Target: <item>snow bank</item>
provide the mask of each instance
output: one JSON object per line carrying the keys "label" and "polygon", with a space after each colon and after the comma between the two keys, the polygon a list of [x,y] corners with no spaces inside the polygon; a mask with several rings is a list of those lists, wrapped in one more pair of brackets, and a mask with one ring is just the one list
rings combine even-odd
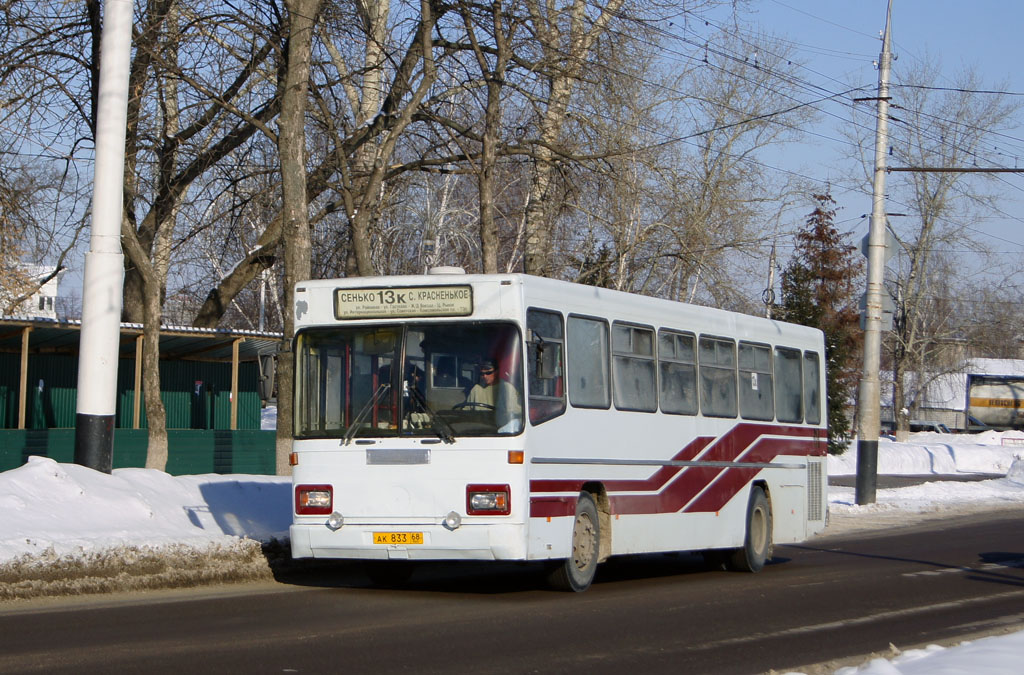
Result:
{"label": "snow bank", "polygon": [[71,554],[87,554],[114,547],[181,545],[203,548],[213,545],[230,545],[241,536],[263,541],[286,537],[291,515],[290,479],[277,477],[204,475],[174,477],[159,471],[143,469],[116,469],[110,475],[73,464],[60,464],[49,458],[31,457],[26,465],[0,474],[0,564],[27,556],[60,557]]}
{"label": "snow bank", "polygon": [[1014,461],[1007,473],[1007,480],[1017,485],[1024,487],[1024,456],[1018,456]]}
{"label": "snow bank", "polygon": [[[883,475],[950,475],[960,473],[983,473],[1006,474],[1017,455],[1024,456],[1024,447],[1013,443],[1019,439],[1024,443],[1024,435],[1019,432],[989,432],[981,434],[945,434],[928,432],[912,434],[909,442],[899,443],[889,437],[879,438],[878,463],[878,474]],[[828,457],[828,475],[855,475],[857,471],[857,446],[855,440],[844,455]]]}
{"label": "snow bank", "polygon": [[1003,675],[1021,670],[1021,656],[1024,652],[1024,631],[1004,636],[990,637],[968,642],[949,648],[931,645],[923,649],[909,650],[890,660],[876,658],[866,665],[850,668],[839,668],[834,675],[968,675]]}

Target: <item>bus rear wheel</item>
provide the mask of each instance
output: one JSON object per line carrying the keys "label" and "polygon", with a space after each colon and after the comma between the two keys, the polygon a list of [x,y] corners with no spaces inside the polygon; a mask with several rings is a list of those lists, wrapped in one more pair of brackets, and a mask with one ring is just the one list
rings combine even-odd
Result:
{"label": "bus rear wheel", "polygon": [[600,526],[597,508],[593,498],[588,492],[582,492],[578,498],[572,533],[570,557],[561,562],[551,570],[548,576],[549,585],[556,590],[579,592],[585,591],[591,584],[594,578],[599,558]]}
{"label": "bus rear wheel", "polygon": [[758,572],[762,570],[765,564],[772,556],[773,551],[772,532],[772,515],[769,501],[763,489],[758,486],[753,486],[748,503],[746,523],[746,532],[743,547],[733,551],[726,562],[729,568],[736,571],[753,572]]}

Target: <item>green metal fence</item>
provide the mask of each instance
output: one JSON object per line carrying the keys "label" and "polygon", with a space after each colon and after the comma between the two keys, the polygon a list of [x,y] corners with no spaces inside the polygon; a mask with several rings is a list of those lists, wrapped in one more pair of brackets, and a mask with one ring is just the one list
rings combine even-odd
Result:
{"label": "green metal fence", "polygon": [[[167,429],[229,429],[231,405],[231,363],[188,361],[165,361],[160,364],[161,394],[167,413]],[[33,354],[29,361],[25,427],[29,429],[57,429],[74,427],[76,414],[78,357],[55,354]],[[241,430],[259,430],[261,404],[258,391],[259,366],[253,362],[239,363],[238,389],[239,393],[237,428]],[[0,353],[0,430],[17,428],[19,359],[17,354]],[[135,359],[120,359],[118,370],[115,427],[129,429],[133,427]],[[146,429],[145,407],[141,406],[140,427]]]}
{"label": "green metal fence", "polygon": [[[272,475],[276,472],[275,451],[275,431],[245,430],[201,430],[179,429],[168,431],[168,455],[167,472],[173,475],[200,474],[208,473]],[[21,466],[32,455],[49,457],[59,462],[71,463],[74,458],[74,428],[55,429],[0,429],[0,472]],[[114,429],[113,468],[144,467],[148,439],[146,430]]]}

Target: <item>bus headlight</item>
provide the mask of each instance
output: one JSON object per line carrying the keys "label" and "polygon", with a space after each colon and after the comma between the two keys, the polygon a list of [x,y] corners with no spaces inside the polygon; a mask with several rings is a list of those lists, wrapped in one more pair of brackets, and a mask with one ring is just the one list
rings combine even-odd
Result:
{"label": "bus headlight", "polygon": [[295,489],[295,513],[299,515],[326,515],[331,513],[333,509],[333,488],[329,485],[297,485]]}
{"label": "bus headlight", "polygon": [[508,515],[510,511],[510,490],[509,485],[488,485],[472,484],[467,486],[467,496],[466,503],[468,515]]}

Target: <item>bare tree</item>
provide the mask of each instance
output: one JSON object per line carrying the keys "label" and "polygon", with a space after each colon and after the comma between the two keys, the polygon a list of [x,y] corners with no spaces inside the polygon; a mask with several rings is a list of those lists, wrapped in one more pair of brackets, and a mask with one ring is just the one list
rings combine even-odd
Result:
{"label": "bare tree", "polygon": [[956,315],[960,327],[959,334],[965,346],[965,355],[969,357],[1007,359],[1016,359],[1024,357],[1024,331],[1019,318],[1024,310],[1024,288],[1014,280],[1022,277],[1018,274],[1011,277],[978,280],[967,288],[963,288],[951,298],[956,308]]}
{"label": "bare tree", "polygon": [[[579,153],[588,153],[595,159],[584,163],[571,217],[578,238],[569,246],[578,268],[567,273],[592,283],[589,264],[605,267],[603,284],[625,290],[748,310],[749,286],[740,283],[755,261],[763,260],[767,231],[789,204],[801,199],[800,185],[782,180],[758,159],[767,148],[797,138],[814,111],[800,103],[789,83],[796,67],[784,44],[768,35],[742,41],[724,33],[714,38],[706,60],[695,59],[684,69],[668,72],[658,58],[658,50],[641,44],[630,50],[621,40],[602,48],[607,61],[581,88],[579,111],[569,122]],[[756,50],[757,62],[736,56]]]}
{"label": "bare tree", "polygon": [[[166,410],[161,397],[160,372],[160,347],[159,342],[167,276],[170,265],[172,237],[181,201],[180,193],[156,205],[153,231],[148,254],[143,251],[134,228],[123,228],[128,257],[141,283],[140,291],[143,308],[143,389],[147,420],[148,438],[146,468],[165,471],[168,457],[168,439],[166,427]],[[159,100],[161,112],[162,138],[173,139],[180,131],[177,81],[158,72],[161,95]],[[176,64],[179,45],[178,16],[177,8],[171,5],[151,8],[159,13],[163,30],[154,30],[163,60]],[[163,143],[157,151],[158,182],[164,194],[175,194],[167,189],[177,169],[177,155],[174,143]],[[130,184],[134,183],[135,173],[129,170],[126,175]]]}
{"label": "bare tree", "polygon": [[[9,311],[70,264],[88,209],[90,184],[75,155],[83,138],[77,125],[88,111],[89,92],[88,79],[79,76],[88,72],[89,36],[87,12],[56,11],[47,0],[32,4],[23,0],[0,0],[0,103],[0,127],[3,131],[0,152],[0,265],[6,296],[0,310]],[[41,263],[45,261],[52,272],[43,276],[27,275],[20,265],[26,262]]]}
{"label": "bare tree", "polygon": [[1,161],[6,157],[0,153],[0,315],[13,315],[24,301],[32,295],[39,286],[22,263],[22,257],[25,251],[25,241],[34,216],[31,207],[37,187],[32,176],[12,167],[9,162]]}
{"label": "bare tree", "polygon": [[890,165],[921,170],[892,174],[888,188],[890,201],[908,212],[908,217],[894,219],[891,226],[899,245],[897,262],[890,266],[889,284],[895,305],[894,330],[887,341],[893,376],[893,408],[898,434],[906,434],[916,397],[913,392],[923,390],[936,368],[935,349],[956,332],[950,307],[936,299],[953,294],[963,283],[963,273],[970,269],[961,253],[954,264],[952,251],[986,252],[978,231],[971,224],[996,211],[1000,200],[999,184],[988,174],[926,170],[927,168],[954,169],[986,165],[986,151],[994,134],[1014,124],[1021,105],[1002,95],[985,93],[977,72],[969,68],[956,75],[952,86],[936,87],[940,74],[939,60],[929,59],[916,68],[901,75],[895,88],[895,101],[899,106],[898,124],[893,124],[890,133],[891,154]]}
{"label": "bare tree", "polygon": [[[174,229],[178,221],[166,219],[172,212],[193,219],[200,213],[183,214],[173,207],[190,191],[197,197],[211,178],[207,171],[240,150],[260,132],[274,137],[267,125],[279,112],[278,66],[275,62],[284,39],[277,15],[260,17],[259,9],[251,6],[252,14],[220,16],[207,36],[205,24],[194,19],[203,9],[193,6],[183,20],[192,32],[177,31],[174,49],[160,49],[158,40],[167,19],[171,0],[151,0],[150,12],[144,14],[141,32],[153,44],[137,44],[131,68],[131,92],[127,148],[125,245],[128,256],[125,285],[125,317],[137,321],[142,293],[141,255],[151,256],[153,243],[162,228]],[[142,125],[143,121],[162,120],[161,110],[167,109],[160,97],[168,92],[162,86],[173,78],[180,83],[173,90],[182,100],[170,110],[181,110],[182,119],[171,136]],[[188,53],[192,44],[221,46],[214,69],[205,64],[179,63],[176,55]],[[192,230],[206,226],[193,221],[177,238],[188,239]],[[246,35],[250,38],[247,47],[239,48]],[[218,28],[231,37],[230,41],[218,34]]]}
{"label": "bare tree", "polygon": [[[519,22],[509,19],[512,13],[506,13],[504,2],[496,0],[490,6],[489,16],[478,18],[473,6],[466,2],[460,2],[460,11],[471,46],[486,88],[486,98],[479,163],[475,166],[478,180],[480,233],[482,268],[485,273],[498,273],[498,226],[495,219],[495,173],[501,124],[502,101],[505,77],[511,56],[511,46]],[[486,25],[492,44],[488,47],[481,43],[475,25],[478,21]]]}
{"label": "bare tree", "polygon": [[[278,142],[281,160],[285,248],[284,327],[284,340],[289,342],[294,334],[294,288],[296,283],[310,277],[310,239],[307,202],[305,117],[313,36],[321,0],[286,0],[289,30],[287,70],[281,108]],[[293,431],[291,398],[287,395],[279,398],[276,461],[278,475],[290,474],[289,457]],[[278,359],[277,377],[280,389],[290,393],[294,377],[294,358],[289,350]]]}
{"label": "bare tree", "polygon": [[538,0],[526,0],[530,29],[536,40],[541,56],[538,63],[548,94],[538,101],[538,138],[533,158],[535,163],[525,220],[526,239],[524,268],[527,273],[547,275],[550,271],[553,218],[558,201],[555,197],[558,168],[557,158],[563,142],[562,134],[574,88],[594,45],[623,6],[625,0],[610,0],[592,5],[586,0],[542,3]]}
{"label": "bare tree", "polygon": [[[314,51],[318,57],[311,62],[311,102],[307,123],[311,125],[311,164],[307,177],[307,199],[313,207],[310,224],[331,243],[330,259],[346,263],[331,273],[368,275],[375,273],[372,240],[375,225],[383,206],[388,182],[420,163],[418,158],[405,163],[393,161],[408,128],[414,122],[436,79],[432,33],[449,7],[434,0],[422,0],[416,8],[404,7],[398,20],[392,17],[390,0],[357,0],[350,6],[341,3],[325,6]],[[267,220],[266,227],[252,248],[211,291],[196,317],[194,325],[215,326],[235,298],[266,267],[281,241],[283,220],[277,215]]]}

